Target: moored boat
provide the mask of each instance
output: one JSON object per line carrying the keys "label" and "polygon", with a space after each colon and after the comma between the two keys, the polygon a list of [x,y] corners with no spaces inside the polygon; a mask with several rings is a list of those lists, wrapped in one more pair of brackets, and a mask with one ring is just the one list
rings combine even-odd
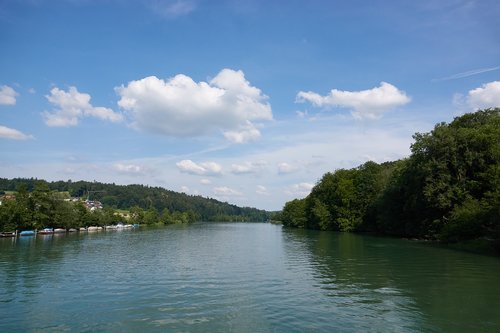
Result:
{"label": "moored boat", "polygon": [[54,233],[65,233],[66,231],[66,229],[62,228],[56,228],[55,230],[54,228]]}
{"label": "moored boat", "polygon": [[42,230],[38,231],[38,234],[45,235],[52,234],[54,233],[54,229],[52,228],[45,228]]}
{"label": "moored boat", "polygon": [[21,231],[19,235],[22,236],[33,236],[35,235],[35,231],[31,230],[24,230],[26,231]]}
{"label": "moored boat", "polygon": [[14,237],[16,236],[16,232],[0,232],[0,237]]}

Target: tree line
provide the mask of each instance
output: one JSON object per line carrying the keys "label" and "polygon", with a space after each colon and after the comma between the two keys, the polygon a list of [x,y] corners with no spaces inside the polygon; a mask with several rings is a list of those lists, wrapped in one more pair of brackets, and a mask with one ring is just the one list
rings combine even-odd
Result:
{"label": "tree line", "polygon": [[[12,179],[0,178],[0,194],[11,194],[12,198],[4,197],[0,206],[0,231],[39,229],[49,227],[75,228],[92,225],[101,226],[115,224],[124,220],[123,214],[129,216],[129,223],[135,223],[156,224],[187,223],[197,221],[266,221],[269,217],[269,213],[265,211],[246,207],[240,207],[212,199],[199,196],[192,196],[167,190],[159,187],[152,187],[140,185],[121,185],[82,181],[63,181],[49,182],[33,178],[27,179],[20,178]],[[100,201],[104,208],[91,211],[84,206],[85,199]],[[76,202],[65,200],[71,197],[82,199]]]}
{"label": "tree line", "polygon": [[406,159],[378,164],[371,161],[352,169],[342,169],[326,173],[317,183],[306,198],[293,200],[286,203],[280,217],[285,226],[312,229],[378,233],[399,236],[441,240],[445,242],[458,242],[476,239],[492,240],[500,249],[500,108],[482,110],[455,118],[450,124],[438,123],[430,133],[416,133],[413,137],[415,141],[411,146],[411,155]]}

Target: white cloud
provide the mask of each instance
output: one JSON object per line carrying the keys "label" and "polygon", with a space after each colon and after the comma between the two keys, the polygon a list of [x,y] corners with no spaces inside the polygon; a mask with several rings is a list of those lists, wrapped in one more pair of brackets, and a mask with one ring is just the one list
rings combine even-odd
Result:
{"label": "white cloud", "polygon": [[283,162],[278,164],[278,173],[281,174],[286,174],[295,172],[299,170],[300,169],[296,166],[290,165],[289,163]]}
{"label": "white cloud", "polygon": [[482,86],[469,91],[467,98],[467,104],[474,110],[487,108],[494,107],[500,107],[500,81],[494,81],[482,85]]}
{"label": "white cloud", "polygon": [[176,163],[177,167],[182,172],[195,175],[220,175],[222,172],[222,167],[218,164],[214,162],[205,162],[197,164],[191,160],[183,160]]}
{"label": "white cloud", "polygon": [[304,197],[308,195],[311,191],[314,186],[315,185],[310,183],[304,182],[301,183],[292,185],[285,189],[285,194],[296,197]]}
{"label": "white cloud", "polygon": [[196,82],[188,76],[180,74],[165,81],[154,76],[147,77],[140,80],[128,82],[128,85],[114,88],[120,97],[118,105],[130,115],[133,127],[143,131],[178,137],[202,136],[215,132],[222,131],[227,139],[233,142],[242,143],[257,139],[261,136],[254,121],[267,120],[272,120],[271,106],[267,101],[267,96],[263,95],[260,89],[254,87],[246,80],[243,72],[224,68],[215,78],[208,82]]}
{"label": "white cloud", "polygon": [[395,108],[409,103],[410,99],[405,92],[386,82],[381,82],[380,86],[368,90],[358,91],[343,91],[335,89],[331,90],[330,94],[326,96],[322,96],[314,92],[308,92],[300,91],[296,97],[296,102],[309,102],[318,107],[327,106],[334,106],[352,109],[351,113],[355,118],[362,119],[378,119],[385,113]]}
{"label": "white cloud", "polygon": [[212,181],[208,179],[202,179],[201,178],[200,183],[204,185],[208,185],[212,184]]}
{"label": "white cloud", "polygon": [[247,124],[238,127],[238,129],[233,131],[228,131],[224,132],[225,138],[232,142],[237,143],[245,143],[258,140],[261,136],[260,132],[251,122],[247,121]]}
{"label": "white cloud", "polygon": [[0,87],[0,105],[15,105],[16,103],[16,97],[20,95],[12,88],[8,86],[4,85]]}
{"label": "white cloud", "polygon": [[258,185],[256,191],[257,194],[265,196],[269,196],[270,194],[265,186],[261,185]]}
{"label": "white cloud", "polygon": [[43,116],[47,125],[50,126],[57,126],[61,127],[76,126],[81,118],[86,116],[93,117],[114,122],[120,122],[123,118],[122,114],[114,112],[113,110],[103,107],[95,107],[90,104],[91,95],[78,92],[77,88],[72,86],[67,92],[56,87],[50,91],[50,95],[46,95],[47,100],[56,107],[52,112],[43,112]]}
{"label": "white cloud", "polygon": [[0,138],[10,139],[17,140],[24,140],[31,139],[34,137],[30,135],[27,135],[18,130],[0,125]]}
{"label": "white cloud", "polygon": [[222,187],[215,187],[213,190],[213,191],[216,196],[225,197],[232,197],[236,196],[238,197],[244,195],[240,192],[225,186]]}
{"label": "white cloud", "polygon": [[241,164],[232,164],[231,167],[231,172],[235,174],[246,174],[257,173],[263,170],[267,164],[265,161],[260,161],[256,162],[245,162]]}
{"label": "white cloud", "polygon": [[141,166],[133,164],[129,164],[117,163],[113,165],[113,169],[119,172],[130,174],[142,174],[145,172],[145,168]]}

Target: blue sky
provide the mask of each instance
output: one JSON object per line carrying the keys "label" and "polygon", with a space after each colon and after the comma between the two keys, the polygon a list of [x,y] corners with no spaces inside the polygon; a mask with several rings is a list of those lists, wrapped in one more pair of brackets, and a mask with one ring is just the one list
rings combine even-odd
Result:
{"label": "blue sky", "polygon": [[413,133],[430,131],[436,123],[479,108],[500,106],[500,2],[494,0],[388,1],[322,1],[94,0],[2,0],[0,6],[0,177],[35,177],[50,180],[92,180],[122,184],[140,183],[218,199],[239,205],[278,210],[286,201],[305,196],[325,172],[354,167],[369,160],[381,162],[408,156]]}

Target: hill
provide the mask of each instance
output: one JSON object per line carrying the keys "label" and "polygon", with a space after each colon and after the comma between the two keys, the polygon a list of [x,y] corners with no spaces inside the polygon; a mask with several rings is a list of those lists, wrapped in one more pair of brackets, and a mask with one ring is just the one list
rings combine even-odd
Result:
{"label": "hill", "polygon": [[[248,207],[241,207],[209,198],[189,195],[172,191],[159,187],[152,187],[141,185],[121,185],[82,181],[61,181],[49,182],[33,178],[27,179],[20,178],[10,179],[0,178],[0,191],[9,194],[0,207],[0,229],[25,228],[38,228],[52,226],[63,226],[68,223],[65,219],[82,220],[78,223],[72,223],[71,228],[90,223],[100,225],[113,222],[123,216],[132,216],[138,223],[173,223],[199,221],[267,221],[271,214],[266,211]],[[104,208],[94,215],[90,215],[81,208],[86,200],[99,201]],[[74,201],[69,201],[70,197],[79,199]]]}

